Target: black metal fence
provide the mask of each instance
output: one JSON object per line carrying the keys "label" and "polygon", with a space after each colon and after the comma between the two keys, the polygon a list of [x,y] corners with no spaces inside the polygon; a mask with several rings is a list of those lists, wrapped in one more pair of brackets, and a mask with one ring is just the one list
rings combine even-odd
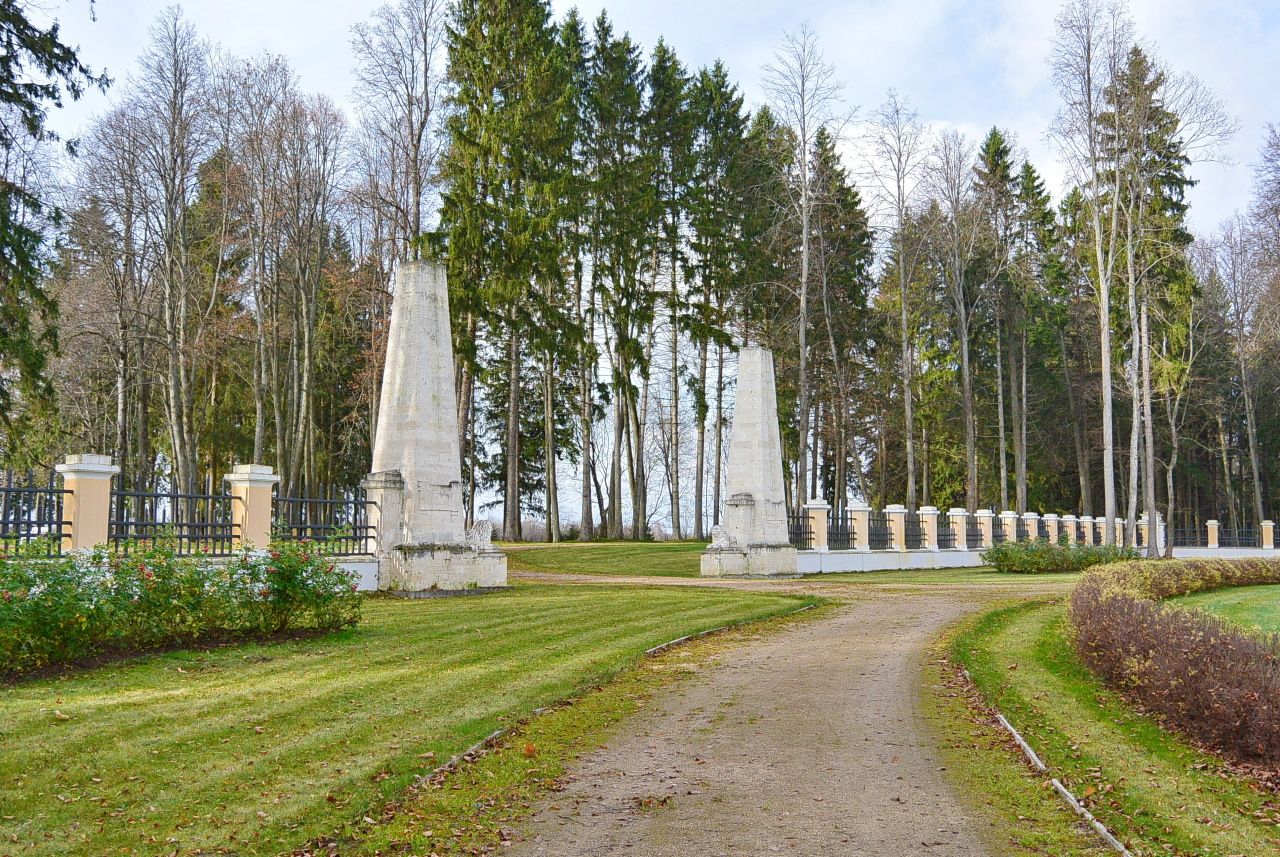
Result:
{"label": "black metal fence", "polygon": [[837,513],[833,510],[829,515],[828,536],[828,546],[830,550],[852,550],[856,548],[856,534],[853,526],[852,515],[847,509]]}
{"label": "black metal fence", "polygon": [[908,511],[904,517],[904,541],[906,550],[920,550],[925,548],[924,530],[918,512]]}
{"label": "black metal fence", "polygon": [[1261,547],[1261,533],[1259,529],[1247,528],[1236,529],[1222,528],[1219,532],[1219,548],[1237,548],[1256,549]]}
{"label": "black metal fence", "polygon": [[955,549],[956,545],[956,537],[955,530],[950,520],[945,518],[940,518],[937,533],[938,549],[943,550]]}
{"label": "black metal fence", "polygon": [[367,502],[362,492],[353,497],[321,499],[299,498],[276,498],[274,505],[274,537],[286,540],[311,540],[319,543],[324,552],[338,556],[366,555],[371,553],[371,542],[375,532],[368,520]]}
{"label": "black metal fence", "polygon": [[869,517],[868,540],[868,547],[872,550],[888,550],[891,543],[891,529],[887,518],[884,514],[872,512]]}
{"label": "black metal fence", "polygon": [[1196,528],[1176,528],[1171,531],[1172,547],[1208,547],[1208,532],[1206,527]]}
{"label": "black metal fence", "polygon": [[0,488],[0,550],[6,553],[21,551],[54,557],[62,552],[63,537],[69,534],[69,523],[63,518],[63,498],[70,492],[57,486],[57,473],[51,470],[45,473],[6,471]]}
{"label": "black metal fence", "polygon": [[980,549],[983,545],[983,538],[981,529],[975,516],[969,515],[966,519],[966,545],[971,550]]}
{"label": "black metal fence", "polygon": [[172,544],[179,555],[227,556],[233,553],[238,533],[232,517],[232,503],[239,501],[230,495],[116,491],[112,493],[108,540],[112,550],[126,554],[136,551],[146,543],[159,540]]}
{"label": "black metal fence", "polygon": [[788,532],[791,545],[799,550],[813,550],[813,533],[811,523],[807,511],[802,509],[788,514]]}

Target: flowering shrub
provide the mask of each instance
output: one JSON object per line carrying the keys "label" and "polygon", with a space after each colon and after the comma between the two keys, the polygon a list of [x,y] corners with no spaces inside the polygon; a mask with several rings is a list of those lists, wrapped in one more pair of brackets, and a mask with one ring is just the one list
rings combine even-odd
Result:
{"label": "flowering shrub", "polygon": [[1088,571],[1072,593],[1068,614],[1074,643],[1088,666],[1108,683],[1129,694],[1186,733],[1229,756],[1274,767],[1280,765],[1280,635],[1251,633],[1211,613],[1160,603],[1162,599],[1222,587],[1280,583],[1280,561],[1259,559],[1216,560],[1199,559],[1122,564]]}
{"label": "flowering shrub", "polygon": [[1079,544],[1056,544],[1044,539],[1022,542],[1004,542],[985,550],[981,555],[983,562],[1002,572],[1029,574],[1058,573],[1081,571],[1090,567],[1125,560],[1137,560],[1140,554],[1133,548]]}
{"label": "flowering shrub", "polygon": [[246,551],[225,560],[177,556],[170,542],[140,542],[136,552],[121,556],[102,550],[50,559],[0,554],[0,673],[17,673],[110,650],[135,650],[192,643],[211,636],[268,634],[292,628],[334,629],[359,622],[361,599],[355,592],[354,577],[306,542],[274,543],[267,552]]}

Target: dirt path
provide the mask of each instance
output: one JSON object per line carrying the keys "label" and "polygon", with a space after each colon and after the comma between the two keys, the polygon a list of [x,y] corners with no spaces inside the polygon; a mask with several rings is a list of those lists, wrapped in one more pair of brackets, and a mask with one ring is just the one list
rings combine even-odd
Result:
{"label": "dirt path", "polygon": [[929,855],[940,857],[996,854],[988,824],[964,807],[949,787],[919,711],[919,666],[928,639],[948,622],[977,607],[979,599],[1013,593],[985,591],[864,592],[829,617],[731,650],[708,675],[656,699],[648,714],[629,722],[611,743],[583,759],[567,789],[544,803],[525,829],[525,840],[503,851],[515,855],[643,855],[647,857],[697,857],[790,854],[804,857]]}

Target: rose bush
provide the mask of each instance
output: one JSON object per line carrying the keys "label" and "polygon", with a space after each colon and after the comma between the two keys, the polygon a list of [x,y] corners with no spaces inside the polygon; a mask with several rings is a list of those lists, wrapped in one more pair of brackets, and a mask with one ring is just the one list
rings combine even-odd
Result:
{"label": "rose bush", "polygon": [[160,540],[138,542],[127,556],[100,550],[50,559],[20,554],[0,555],[0,673],[19,673],[50,664],[64,663],[106,651],[128,651],[187,644],[209,637],[267,635],[292,628],[335,629],[359,622],[362,598],[355,590],[354,575],[338,567],[311,542],[276,542],[266,551],[244,551],[232,557],[179,556],[172,541]]}

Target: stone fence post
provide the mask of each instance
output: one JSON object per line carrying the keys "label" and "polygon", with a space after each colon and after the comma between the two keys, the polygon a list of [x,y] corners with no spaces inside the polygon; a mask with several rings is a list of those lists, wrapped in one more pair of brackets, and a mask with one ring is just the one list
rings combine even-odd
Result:
{"label": "stone fence post", "polygon": [[985,549],[990,548],[994,546],[993,535],[993,527],[995,523],[995,513],[990,510],[984,509],[980,509],[975,514],[981,535],[981,547]]}
{"label": "stone fence post", "polygon": [[1061,518],[1056,514],[1050,513],[1044,515],[1048,540],[1052,544],[1058,544],[1060,538],[1061,528]]}
{"label": "stone fence post", "polygon": [[1094,517],[1082,514],[1079,519],[1082,538],[1082,543],[1090,545],[1094,544]]}
{"label": "stone fence post", "polygon": [[811,549],[825,553],[829,548],[828,531],[829,514],[832,506],[819,498],[814,498],[803,506],[807,514],[812,536]]}
{"label": "stone fence post", "polygon": [[1017,529],[1018,513],[1009,510],[1001,511],[997,524],[1002,530],[1005,542],[1017,542]]}
{"label": "stone fence post", "polygon": [[901,552],[906,550],[905,527],[905,521],[907,510],[905,506],[900,504],[887,506],[884,512],[891,531],[891,540],[890,549]]}
{"label": "stone fence post", "polygon": [[68,455],[63,463],[56,466],[56,471],[62,475],[65,489],[71,493],[64,496],[63,513],[71,532],[63,537],[63,548],[68,550],[87,549],[107,544],[109,537],[112,478],[119,473],[119,467],[114,465],[110,456],[90,454]]}
{"label": "stone fence post", "polygon": [[924,538],[924,549],[931,551],[939,550],[938,520],[941,510],[932,506],[925,506],[920,508],[919,512]]}
{"label": "stone fence post", "polygon": [[1268,520],[1261,522],[1261,548],[1268,550],[1275,550],[1274,522]]}
{"label": "stone fence post", "polygon": [[849,507],[850,520],[854,538],[854,549],[860,551],[869,551],[869,520],[871,512],[871,507],[865,503],[859,503]]}
{"label": "stone fence post", "polygon": [[1210,520],[1206,522],[1207,536],[1207,547],[1211,549],[1219,549],[1219,522],[1216,520]]}
{"label": "stone fence post", "polygon": [[1137,523],[1137,539],[1140,540],[1144,548],[1151,546],[1151,529],[1149,516],[1144,514],[1139,517]]}
{"label": "stone fence post", "polygon": [[1028,512],[1021,516],[1030,541],[1036,541],[1039,537],[1039,523],[1040,517],[1038,513]]}
{"label": "stone fence post", "polygon": [[224,475],[224,481],[229,484],[232,498],[231,511],[232,522],[236,532],[236,547],[265,548],[269,545],[272,533],[272,489],[280,479],[269,465],[234,465],[231,473]]}
{"label": "stone fence post", "polygon": [[1063,530],[1067,535],[1067,544],[1075,544],[1078,542],[1078,534],[1077,525],[1079,520],[1077,516],[1073,515],[1064,515],[1061,520],[1061,525]]}
{"label": "stone fence post", "polygon": [[948,512],[948,516],[954,536],[953,548],[960,550],[968,551],[968,510],[963,508],[951,508]]}

